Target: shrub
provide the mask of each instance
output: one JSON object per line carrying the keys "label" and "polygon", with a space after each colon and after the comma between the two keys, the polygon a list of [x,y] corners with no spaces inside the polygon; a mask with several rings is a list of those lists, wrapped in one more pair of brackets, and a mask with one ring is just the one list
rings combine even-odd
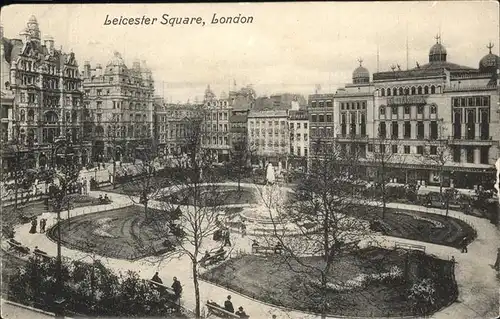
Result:
{"label": "shrub", "polygon": [[428,309],[436,302],[436,291],[434,282],[430,279],[427,278],[413,284],[409,290],[408,298],[412,301],[414,309],[417,313],[426,313]]}

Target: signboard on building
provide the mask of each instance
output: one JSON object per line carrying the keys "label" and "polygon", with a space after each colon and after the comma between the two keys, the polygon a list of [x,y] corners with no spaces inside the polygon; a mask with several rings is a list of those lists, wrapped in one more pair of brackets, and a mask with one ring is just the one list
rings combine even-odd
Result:
{"label": "signboard on building", "polygon": [[405,105],[412,104],[410,105],[426,104],[426,99],[422,96],[394,96],[392,97],[388,97],[387,100],[387,104],[390,105]]}

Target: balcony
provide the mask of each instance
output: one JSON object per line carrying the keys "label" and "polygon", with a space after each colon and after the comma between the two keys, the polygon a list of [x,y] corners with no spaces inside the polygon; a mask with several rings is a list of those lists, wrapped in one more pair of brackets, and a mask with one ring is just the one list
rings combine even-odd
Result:
{"label": "balcony", "polygon": [[368,136],[365,134],[337,134],[337,136],[336,136],[338,140],[368,140]]}
{"label": "balcony", "polygon": [[448,138],[450,146],[451,145],[468,145],[489,146],[497,144],[498,144],[498,141],[494,141],[491,136],[449,136]]}

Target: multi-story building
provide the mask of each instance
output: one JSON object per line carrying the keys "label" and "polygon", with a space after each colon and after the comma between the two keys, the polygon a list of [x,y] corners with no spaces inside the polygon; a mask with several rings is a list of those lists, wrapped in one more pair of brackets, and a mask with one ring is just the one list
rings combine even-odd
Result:
{"label": "multi-story building", "polygon": [[[65,150],[75,160],[85,165],[89,162],[90,146],[85,142],[82,130],[83,117],[81,80],[77,62],[74,52],[67,53],[56,49],[54,39],[47,35],[42,43],[40,30],[36,18],[32,15],[27,23],[27,27],[21,31],[20,38],[11,39],[1,38],[2,94],[2,138],[14,138],[22,152],[26,152],[26,168],[44,168],[51,161],[56,164],[63,158],[56,154],[57,149],[53,144],[58,139],[64,139],[71,143]],[[8,168],[10,158],[4,158],[3,164]]]}
{"label": "multi-story building", "polygon": [[163,148],[163,153],[168,156],[184,154],[188,153],[185,145],[192,133],[193,125],[193,120],[200,118],[202,115],[203,105],[197,104],[174,104],[168,103],[163,106],[161,111],[157,113],[161,120],[160,122],[165,126],[165,142]]}
{"label": "multi-story building", "polygon": [[309,94],[307,110],[309,115],[310,133],[310,149],[313,154],[317,155],[322,150],[327,149],[332,147],[334,138],[334,94],[315,94],[310,96]]}
{"label": "multi-story building", "polygon": [[346,84],[344,88],[338,89],[334,96],[335,100],[335,106],[334,123],[336,138],[336,142],[346,151],[348,147],[350,152],[355,152],[361,158],[365,158],[369,139],[374,137],[373,132],[373,107],[374,99],[373,95],[374,89],[373,83],[370,82],[370,75],[368,70],[361,65],[362,60],[360,60],[360,66],[354,70],[352,78],[352,83]]}
{"label": "multi-story building", "polygon": [[244,146],[248,148],[247,131],[247,124],[248,114],[255,106],[256,98],[256,94],[253,88],[249,85],[237,91],[230,91],[228,99],[229,99],[231,106],[231,114],[229,120],[231,139],[231,147],[232,151],[235,151],[235,147]]}
{"label": "multi-story building", "polygon": [[254,153],[261,163],[264,165],[269,162],[279,166],[280,161],[283,167],[286,167],[290,148],[290,138],[288,124],[288,110],[276,110],[274,111],[250,111],[248,115],[248,141],[249,147],[255,151]]}
{"label": "multi-story building", "polygon": [[428,63],[404,71],[392,66],[392,71],[375,73],[373,77],[374,94],[373,119],[368,111],[369,122],[373,121],[372,131],[369,124],[366,131],[376,140],[368,148],[368,157],[380,151],[381,145],[391,143],[391,149],[386,151],[397,154],[400,175],[396,179],[403,182],[418,181],[425,183],[437,184],[441,183],[437,160],[441,159],[445,171],[443,184],[471,188],[479,184],[492,185],[494,164],[499,155],[500,126],[498,109],[499,103],[498,72],[499,58],[490,52],[482,58],[477,69],[452,63],[447,61],[447,51],[437,36],[436,42],[430,49]]}
{"label": "multi-story building", "polygon": [[208,86],[205,92],[204,99],[204,120],[202,126],[203,135],[202,142],[202,147],[209,150],[212,154],[213,158],[220,162],[228,161],[230,157],[231,144],[230,121],[229,122],[232,112],[232,107],[230,101],[227,99],[217,99],[215,95],[210,88],[210,86]]}
{"label": "multi-story building", "polygon": [[85,62],[83,75],[84,101],[87,115],[92,119],[94,125],[86,127],[86,131],[93,139],[93,161],[106,161],[110,159],[115,151],[115,160],[123,160],[121,156],[126,155],[130,158],[135,158],[135,146],[152,138],[153,120],[154,85],[151,71],[144,62],[134,61],[131,69],[127,67],[119,52],[114,52],[113,56],[109,61],[104,69],[98,64],[92,69],[89,62]]}
{"label": "multi-story building", "polygon": [[293,167],[301,167],[305,168],[308,165],[310,136],[309,131],[309,116],[306,110],[298,110],[298,108],[289,111],[289,118],[288,118],[290,138],[289,145],[290,143],[289,162]]}

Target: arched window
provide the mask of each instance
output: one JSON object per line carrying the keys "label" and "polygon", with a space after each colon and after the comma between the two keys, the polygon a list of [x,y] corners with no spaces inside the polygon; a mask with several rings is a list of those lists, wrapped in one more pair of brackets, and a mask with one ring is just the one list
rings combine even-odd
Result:
{"label": "arched window", "polygon": [[387,96],[391,96],[391,90],[389,87],[387,90]]}
{"label": "arched window", "polygon": [[421,95],[422,93],[422,88],[420,85],[417,90],[418,94]]}
{"label": "arched window", "polygon": [[21,110],[20,117],[20,121],[22,122],[26,121],[25,120],[26,115],[25,117],[25,111],[23,110]]}
{"label": "arched window", "polygon": [[410,93],[410,92],[409,88],[405,88],[404,90],[404,94],[407,95],[411,94]]}
{"label": "arched window", "polygon": [[413,87],[411,89],[411,95],[415,95],[416,93],[416,89],[417,88]]}
{"label": "arched window", "polygon": [[392,94],[393,92],[393,96],[396,96],[397,94],[397,88],[393,88],[392,92],[393,90]]}
{"label": "arched window", "polygon": [[430,87],[426,86],[424,88],[424,94],[429,94],[429,88]]}
{"label": "arched window", "polygon": [[399,89],[399,95],[403,95],[403,89],[401,86]]}
{"label": "arched window", "polygon": [[71,121],[71,114],[68,110],[68,112],[66,112],[66,121],[67,123]]}
{"label": "arched window", "polygon": [[430,108],[430,114],[435,114],[437,113],[437,109],[436,105],[431,105]]}
{"label": "arched window", "polygon": [[385,90],[383,87],[380,92],[381,92],[381,96],[385,96]]}
{"label": "arched window", "polygon": [[433,84],[431,87],[431,94],[435,94],[436,92],[435,91],[435,87]]}

